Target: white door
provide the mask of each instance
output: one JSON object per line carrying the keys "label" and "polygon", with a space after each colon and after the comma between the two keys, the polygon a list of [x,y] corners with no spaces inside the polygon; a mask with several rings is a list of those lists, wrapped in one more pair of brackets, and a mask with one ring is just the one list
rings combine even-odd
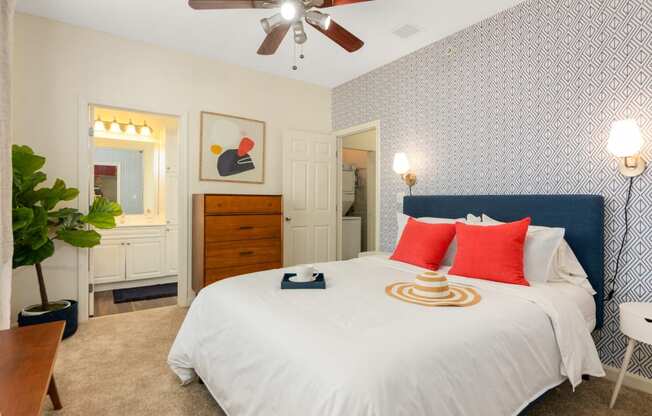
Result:
{"label": "white door", "polygon": [[284,138],[284,172],[283,189],[285,224],[284,235],[284,266],[300,264],[333,261],[336,257],[336,136],[300,131],[286,131]]}
{"label": "white door", "polygon": [[174,275],[178,274],[178,253],[179,249],[178,240],[178,236],[179,234],[177,226],[168,226],[166,229],[166,244],[165,242],[166,249],[166,253],[165,258],[166,266],[165,273],[169,275]]}
{"label": "white door", "polygon": [[92,274],[91,281],[94,284],[116,282],[125,280],[125,243],[123,240],[102,238],[101,244],[91,249]]}
{"label": "white door", "polygon": [[131,239],[126,244],[126,280],[135,280],[163,276],[163,261],[164,245],[162,237],[150,237],[152,238]]}

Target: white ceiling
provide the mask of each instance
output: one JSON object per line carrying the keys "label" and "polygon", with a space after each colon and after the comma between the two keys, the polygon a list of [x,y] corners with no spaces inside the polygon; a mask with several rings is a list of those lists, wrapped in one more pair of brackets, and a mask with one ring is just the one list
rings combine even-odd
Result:
{"label": "white ceiling", "polygon": [[[260,56],[255,53],[265,35],[259,23],[260,19],[275,12],[263,9],[245,10],[195,11],[188,7],[186,0],[17,0],[17,7],[19,11],[150,43],[232,63],[282,76],[330,87],[334,87],[399,58],[517,4],[523,0],[380,0],[326,9],[338,23],[365,41],[365,47],[351,55],[312,28],[306,27],[309,39],[304,48],[306,59],[300,62],[299,71],[292,71],[293,59],[291,36],[287,36],[275,56]],[[414,25],[422,31],[407,39],[401,39],[391,32],[406,24]]]}

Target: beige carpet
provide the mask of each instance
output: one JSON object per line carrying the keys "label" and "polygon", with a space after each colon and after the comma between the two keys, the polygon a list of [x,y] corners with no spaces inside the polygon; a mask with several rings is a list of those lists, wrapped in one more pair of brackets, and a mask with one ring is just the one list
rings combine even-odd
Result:
{"label": "beige carpet", "polygon": [[[166,307],[96,318],[80,326],[77,334],[62,343],[55,371],[55,375],[64,407],[60,412],[52,412],[49,400],[46,405],[46,415],[194,415],[223,415],[222,411],[203,386],[197,383],[182,388],[166,364],[167,352],[187,310],[175,307]],[[624,387],[614,410],[607,409],[613,384],[605,380],[595,379],[581,385],[574,395],[566,383],[556,389],[535,405],[528,414],[536,416],[561,416],[565,415],[594,416],[606,415],[623,416],[635,416],[652,415],[652,396],[628,389]]]}

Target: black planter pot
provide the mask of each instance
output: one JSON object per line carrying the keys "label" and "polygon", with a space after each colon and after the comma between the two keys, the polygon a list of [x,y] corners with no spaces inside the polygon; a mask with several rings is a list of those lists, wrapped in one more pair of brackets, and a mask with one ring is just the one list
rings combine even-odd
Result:
{"label": "black planter pot", "polygon": [[77,301],[71,300],[65,300],[70,303],[70,306],[60,310],[48,312],[38,315],[24,315],[22,312],[18,314],[18,322],[19,326],[26,326],[58,321],[65,321],[66,323],[63,335],[63,339],[70,337],[76,332],[78,325],[78,305]]}

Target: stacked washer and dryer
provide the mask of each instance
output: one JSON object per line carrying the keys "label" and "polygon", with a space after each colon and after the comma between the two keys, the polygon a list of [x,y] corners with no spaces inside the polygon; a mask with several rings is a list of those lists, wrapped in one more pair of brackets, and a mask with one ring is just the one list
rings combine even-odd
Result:
{"label": "stacked washer and dryer", "polygon": [[342,260],[357,258],[361,251],[362,221],[361,217],[346,215],[353,205],[355,201],[355,197],[356,175],[355,168],[349,165],[343,165],[342,172]]}

